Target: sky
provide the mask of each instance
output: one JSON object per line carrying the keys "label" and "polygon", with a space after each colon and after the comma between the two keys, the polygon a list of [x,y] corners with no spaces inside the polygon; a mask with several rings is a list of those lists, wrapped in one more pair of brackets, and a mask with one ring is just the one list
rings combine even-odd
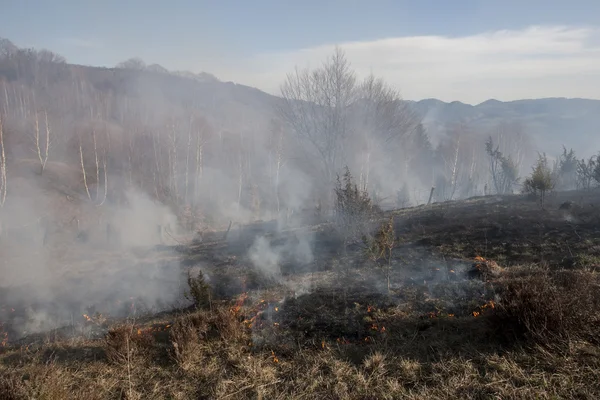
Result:
{"label": "sky", "polygon": [[219,0],[209,1],[103,0],[0,0],[0,35],[21,47],[45,48],[60,54],[73,63],[98,66],[112,66],[131,57],[140,57],[148,64],[157,63],[169,69],[211,73],[220,79],[257,87],[276,95],[285,76],[296,68],[318,67],[337,45],[343,49],[359,77],[372,73],[383,78],[401,92],[404,98],[412,100],[431,98],[475,104],[491,98],[505,101],[525,98],[566,97],[600,98],[600,1],[596,0],[501,0],[370,0],[307,0],[294,2],[282,0]]}

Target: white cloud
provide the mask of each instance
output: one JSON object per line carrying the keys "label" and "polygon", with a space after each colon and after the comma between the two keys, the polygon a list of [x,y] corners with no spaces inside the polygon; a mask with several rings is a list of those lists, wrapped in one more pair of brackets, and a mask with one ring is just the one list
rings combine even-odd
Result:
{"label": "white cloud", "polygon": [[[433,36],[420,36],[389,38],[372,41],[339,43],[360,77],[372,72],[398,87],[406,99],[417,99],[433,97],[448,101],[458,100],[470,103],[476,103],[492,98],[503,100],[546,97],[577,97],[600,98],[600,69],[600,29],[589,27],[536,26],[521,30],[506,30],[461,37]],[[293,71],[294,67],[318,66],[333,50],[334,44],[280,53],[261,54],[241,62],[238,67],[217,68],[213,70],[220,78],[258,87],[272,93],[278,93],[278,88],[287,73]]]}

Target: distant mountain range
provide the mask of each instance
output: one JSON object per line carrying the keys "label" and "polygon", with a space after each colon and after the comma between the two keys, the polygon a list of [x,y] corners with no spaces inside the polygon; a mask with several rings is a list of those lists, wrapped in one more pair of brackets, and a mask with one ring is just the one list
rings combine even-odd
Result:
{"label": "distant mountain range", "polygon": [[573,148],[580,157],[589,156],[600,151],[600,100],[556,98],[545,98],[543,99],[532,99],[504,102],[492,99],[474,106],[462,103],[457,101],[448,103],[435,99],[427,99],[411,103],[423,119],[423,123],[434,140],[443,134],[446,125],[463,121],[485,134],[493,131],[501,122],[517,122],[531,135],[535,145],[539,151],[554,155],[560,152],[562,145]]}
{"label": "distant mountain range", "polygon": [[[502,122],[517,123],[530,134],[537,150],[552,155],[559,154],[563,145],[573,148],[581,158],[600,152],[600,100],[555,98],[545,98],[504,102],[492,99],[476,105],[469,105],[456,101],[448,103],[435,99],[410,101],[416,111],[423,118],[423,123],[434,143],[443,137],[447,125],[463,121],[484,135],[490,134]],[[247,126],[260,120],[273,118],[273,105],[279,101],[277,97],[248,86],[220,81],[213,75],[205,72],[171,71],[157,64],[145,65],[140,59],[132,59],[120,64],[129,68],[112,69],[81,66],[70,66],[81,72],[98,87],[105,85],[120,91],[143,91],[152,94],[159,93],[176,102],[192,102],[209,112],[212,118],[222,129],[233,129],[231,124]],[[7,40],[0,38],[0,55],[16,52],[19,48]]]}

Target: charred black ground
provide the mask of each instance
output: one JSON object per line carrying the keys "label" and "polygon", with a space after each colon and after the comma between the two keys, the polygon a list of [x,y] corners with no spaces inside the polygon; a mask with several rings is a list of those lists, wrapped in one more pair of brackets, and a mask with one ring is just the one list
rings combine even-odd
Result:
{"label": "charred black ground", "polygon": [[[0,397],[11,398],[362,398],[597,398],[600,393],[599,331],[600,281],[600,194],[596,192],[566,192],[549,199],[544,208],[520,196],[478,198],[390,212],[398,241],[393,253],[389,292],[384,270],[367,259],[359,243],[343,251],[332,226],[326,223],[278,230],[273,222],[232,229],[224,241],[222,233],[146,253],[148,262],[127,273],[138,273],[138,282],[121,310],[101,303],[91,305],[90,312],[73,318],[73,323],[50,332],[22,336],[10,330],[15,318],[26,318],[26,309],[34,306],[35,295],[23,296],[27,304],[3,304],[1,316],[7,337],[0,351]],[[200,310],[183,301],[174,312],[143,308],[143,289],[146,284],[183,294],[189,272],[201,271],[211,288],[209,302]],[[276,269],[260,269],[249,255],[258,237],[264,237],[269,246],[281,249]],[[313,259],[299,259],[285,246],[310,238]],[[150,271],[175,267],[179,278],[166,283]],[[74,292],[88,284],[85,274],[79,282],[73,282]],[[61,304],[44,304],[41,297],[39,307],[62,309]],[[568,208],[559,205],[572,201]]]}

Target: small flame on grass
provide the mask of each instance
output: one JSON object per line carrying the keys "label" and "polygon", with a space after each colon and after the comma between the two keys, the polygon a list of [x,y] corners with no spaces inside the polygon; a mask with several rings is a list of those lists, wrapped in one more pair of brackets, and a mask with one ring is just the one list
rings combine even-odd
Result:
{"label": "small flame on grass", "polygon": [[248,294],[245,292],[240,295],[233,308],[231,308],[231,312],[235,314],[237,314],[240,310],[245,301],[248,297]]}
{"label": "small flame on grass", "polygon": [[322,340],[321,345],[322,349],[325,349],[325,342],[326,341]]}
{"label": "small flame on grass", "polygon": [[382,333],[386,332],[386,328],[384,327],[382,327],[380,331]]}
{"label": "small flame on grass", "polygon": [[3,324],[4,323],[0,322],[0,347],[5,347],[8,343],[8,333],[3,330]]}
{"label": "small flame on grass", "polygon": [[279,363],[279,360],[275,354],[274,351],[271,351],[273,359],[274,364],[275,363]]}
{"label": "small flame on grass", "polygon": [[492,300],[490,300],[490,301],[481,306],[481,308],[482,310],[486,308],[490,308],[494,309],[495,307],[495,302]]}
{"label": "small flame on grass", "polygon": [[479,307],[480,309],[479,311],[475,311],[471,314],[475,317],[479,316],[484,310],[489,308],[494,309],[495,309],[495,303],[492,299],[481,306]]}
{"label": "small flame on grass", "polygon": [[367,308],[367,312],[370,313],[374,311],[374,307],[369,305]]}

